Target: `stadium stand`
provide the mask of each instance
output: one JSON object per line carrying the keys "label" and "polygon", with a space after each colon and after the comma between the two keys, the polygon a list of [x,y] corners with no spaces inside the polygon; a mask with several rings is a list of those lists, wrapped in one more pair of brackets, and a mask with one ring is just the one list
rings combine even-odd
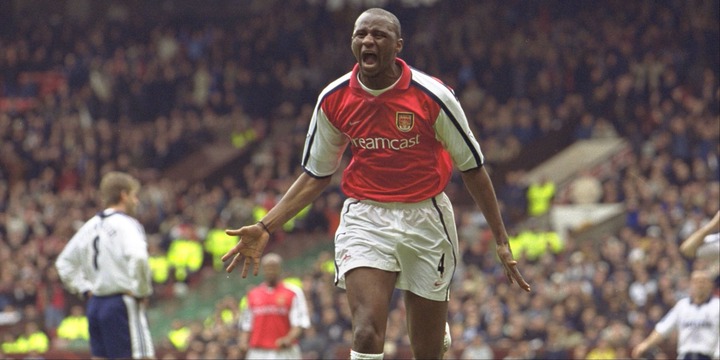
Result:
{"label": "stadium stand", "polygon": [[[461,183],[455,178],[446,191],[456,201],[463,264],[454,281],[449,318],[454,340],[450,358],[467,358],[481,349],[495,358],[627,358],[630,350],[687,290],[686,277],[692,266],[676,249],[681,240],[717,212],[720,202],[720,38],[718,1],[608,1],[600,5],[589,1],[487,2],[455,1],[385,1],[401,20],[406,40],[403,56],[415,66],[446,81],[461,99],[484,152],[513,236],[530,229],[525,192],[539,170],[561,176],[547,219],[576,204],[571,185],[579,174],[602,190],[587,206],[620,208],[614,213],[563,233],[562,251],[547,251],[533,259],[521,258],[523,273],[535,290],[529,296],[509,289],[493,255],[491,236],[480,213],[466,202]],[[212,7],[200,1],[137,2],[0,0],[0,357],[87,358],[86,345],[60,340],[56,331],[80,300],[61,289],[52,262],[77,225],[97,210],[94,188],[101,174],[109,170],[128,170],[143,181],[141,219],[160,257],[178,240],[187,236],[203,241],[219,221],[233,227],[252,222],[256,212],[271,207],[297,172],[305,131],[319,89],[353,65],[346,44],[358,2],[289,0],[214,1]],[[239,359],[235,321],[212,321],[236,310],[217,304],[238,303],[252,280],[227,286],[226,275],[215,271],[210,253],[205,250],[201,268],[187,274],[185,291],[174,278],[156,287],[151,321],[160,356]],[[333,286],[329,252],[317,250],[330,243],[342,196],[336,184],[291,229],[274,237],[270,246],[303,263],[289,268],[300,279],[312,309],[313,328],[300,343],[308,359],[346,357],[350,327],[346,298]],[[568,148],[573,159],[587,160],[573,149],[586,141],[620,142],[627,145],[618,161],[603,161],[587,170],[565,163],[548,165]],[[404,358],[409,354],[402,302],[396,299],[388,325],[386,358]],[[170,344],[171,317],[189,330],[184,351]],[[29,336],[40,331],[49,339],[48,348],[25,349]],[[665,344],[654,356],[674,357],[673,344]]]}

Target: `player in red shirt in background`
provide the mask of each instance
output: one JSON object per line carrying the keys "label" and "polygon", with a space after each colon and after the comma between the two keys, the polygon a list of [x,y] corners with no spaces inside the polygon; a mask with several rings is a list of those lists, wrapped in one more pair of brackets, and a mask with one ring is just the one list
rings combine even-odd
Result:
{"label": "player in red shirt in background", "polygon": [[269,253],[261,259],[261,265],[264,276],[264,282],[250,290],[247,296],[247,306],[242,313],[240,321],[241,330],[240,347],[243,352],[247,351],[246,359],[299,359],[303,357],[298,343],[298,339],[304,329],[311,326],[306,300],[301,288],[281,282],[282,259],[278,254]]}
{"label": "player in red shirt in background", "polygon": [[410,343],[415,358],[443,358],[450,285],[458,260],[458,239],[452,205],[444,192],[452,174],[453,166],[457,168],[471,196],[482,211],[496,240],[496,252],[509,281],[530,292],[530,287],[520,274],[512,254],[492,183],[483,163],[484,157],[453,91],[436,79],[410,67],[397,57],[403,46],[400,23],[393,13],[374,7],[362,13],[356,20],[351,38],[351,48],[357,62],[352,71],[334,81],[321,92],[309,128],[302,160],[303,172],[280,201],[257,224],[226,232],[240,237],[239,243],[222,257],[223,261],[233,259],[226,271],[230,272],[243,261],[242,277],[246,277],[251,263],[257,275],[259,260],[271,234],[321,194],[340,165],[342,156],[349,145],[353,158],[342,175],[342,189],[346,197],[335,239],[336,285],[346,289],[352,318],[353,336],[350,359],[382,359],[387,320],[394,288],[403,290]]}

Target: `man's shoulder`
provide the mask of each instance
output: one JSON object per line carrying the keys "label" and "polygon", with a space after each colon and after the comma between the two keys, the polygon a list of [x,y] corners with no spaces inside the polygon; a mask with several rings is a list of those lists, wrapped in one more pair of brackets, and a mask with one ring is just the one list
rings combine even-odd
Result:
{"label": "man's shoulder", "polygon": [[411,83],[415,86],[418,86],[442,100],[445,101],[448,99],[457,99],[453,89],[438,78],[415,68],[410,67],[412,74],[412,79]]}
{"label": "man's shoulder", "polygon": [[102,220],[106,221],[119,224],[139,224],[138,220],[132,216],[122,212],[115,212],[104,218]]}
{"label": "man's shoulder", "polygon": [[351,76],[353,72],[349,72],[344,74],[328,84],[320,93],[319,99],[322,99],[335,92],[338,90],[349,86]]}
{"label": "man's shoulder", "polygon": [[720,232],[716,233],[714,233],[707,235],[704,239],[704,243],[708,244],[711,243],[720,243]]}

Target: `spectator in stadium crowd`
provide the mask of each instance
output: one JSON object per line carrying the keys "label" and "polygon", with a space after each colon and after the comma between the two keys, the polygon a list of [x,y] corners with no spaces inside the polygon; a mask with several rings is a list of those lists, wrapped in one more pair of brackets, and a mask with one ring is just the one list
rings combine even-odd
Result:
{"label": "spectator in stadium crowd", "polygon": [[58,257],[56,265],[61,280],[69,290],[87,300],[87,314],[90,336],[90,345],[92,356],[106,358],[151,358],[155,356],[154,347],[147,322],[146,313],[149,298],[153,290],[148,258],[147,242],[143,227],[133,216],[139,203],[138,196],[140,182],[127,173],[111,172],[103,176],[99,188],[99,193],[105,208],[85,223],[70,240]]}
{"label": "spectator in stadium crowd", "polygon": [[705,270],[694,270],[690,278],[690,291],[689,296],[682,299],[658,322],[650,335],[634,347],[632,354],[633,358],[638,358],[667,338],[672,332],[677,331],[677,349],[678,359],[688,360],[693,359],[709,360],[720,358],[720,334],[718,330],[720,326],[720,298],[713,296],[713,285],[711,275]]}
{"label": "spectator in stadium crowd", "polygon": [[[329,183],[347,146],[351,148],[353,158],[343,174],[343,191],[348,196],[335,240],[336,284],[346,289],[352,314],[353,338],[350,359],[383,359],[385,334],[392,294],[396,287],[404,291],[408,333],[413,354],[416,358],[441,358],[449,343],[446,323],[450,285],[458,260],[458,242],[452,205],[443,191],[450,179],[453,164],[458,167],[470,194],[485,216],[495,238],[497,254],[508,280],[528,292],[531,287],[522,277],[513,258],[491,180],[483,164],[483,155],[470,129],[464,113],[453,92],[440,81],[412,69],[397,56],[403,48],[400,23],[395,15],[383,9],[374,8],[365,11],[357,18],[352,34],[351,47],[357,63],[351,72],[338,79],[321,92],[310,126],[302,161],[304,170],[282,199],[256,224],[227,232],[240,238],[239,244],[224,256],[222,260],[231,260],[228,272],[243,262],[242,277],[246,276],[251,266],[257,275],[259,259],[272,233],[320,195]],[[406,176],[398,178],[398,170]]]}
{"label": "spectator in stadium crowd", "polygon": [[246,359],[297,359],[302,357],[299,340],[304,330],[311,326],[306,299],[301,288],[282,281],[282,258],[277,253],[268,253],[262,257],[261,266],[264,278],[264,282],[248,292],[246,306],[241,315],[240,323],[241,333],[239,344],[240,350],[247,351]]}
{"label": "spectator in stadium crowd", "polygon": [[[299,155],[314,106],[308,95],[320,90],[328,78],[346,71],[343,34],[327,38],[319,48],[313,34],[331,34],[355,7],[348,4],[326,9],[327,2],[270,2],[251,0],[256,5],[242,9],[243,21],[156,22],[138,12],[145,3],[123,3],[127,17],[103,17],[101,4],[91,21],[78,21],[59,12],[53,18],[16,15],[57,10],[24,6],[0,12],[0,28],[0,284],[0,333],[15,340],[24,334],[26,322],[37,321],[52,338],[57,314],[49,305],[60,306],[62,296],[40,285],[52,279],[47,270],[75,229],[96,212],[94,193],[100,174],[113,170],[129,170],[144,183],[138,219],[152,235],[163,238],[161,251],[167,251],[174,219],[184,216],[193,224],[207,224],[205,217],[223,214],[234,224],[249,224],[253,199],[270,188],[284,193],[266,174],[288,174],[287,159],[273,156],[290,135]],[[545,349],[560,354],[584,353],[579,344],[591,338],[587,352],[596,346],[597,330],[579,322],[579,307],[603,313],[587,293],[599,292],[602,282],[657,283],[658,291],[638,303],[613,300],[634,332],[625,344],[632,349],[682,294],[688,264],[678,251],[678,244],[718,211],[718,191],[720,143],[718,139],[718,44],[717,9],[713,2],[620,2],[598,7],[579,2],[505,3],[458,0],[411,8],[394,6],[411,36],[403,56],[431,74],[438,74],[455,88],[484,151],[492,175],[502,175],[505,167],[528,172],[540,155],[557,152],[558,131],[573,130],[590,114],[595,120],[581,137],[616,134],[627,139],[633,152],[619,163],[608,163],[614,172],[601,177],[604,203],[623,203],[627,209],[626,225],[615,234],[625,245],[631,265],[622,269],[615,254],[611,263],[592,243],[605,243],[605,237],[582,239],[569,235],[563,252],[542,257],[525,276],[535,289],[554,289],[540,294],[557,309],[547,326],[567,334],[546,339]],[[462,248],[465,270],[458,269],[453,288],[459,311],[453,311],[450,324],[487,337],[498,357],[504,357],[503,318],[508,311],[529,311],[526,302],[513,299],[500,281],[485,221],[464,205],[474,205],[458,188],[456,175],[447,188],[459,219],[471,213],[473,230],[460,233],[483,235],[475,245]],[[251,156],[273,149],[261,164],[248,163],[236,181],[212,207],[196,206],[212,191],[196,190],[196,184],[163,174],[167,167],[185,161],[185,155],[210,141],[225,141],[234,132],[237,147]],[[502,181],[497,183],[502,209],[509,214],[510,233],[522,232],[526,207],[524,196],[504,196]],[[471,310],[495,298],[508,305],[495,309],[502,319],[475,320]],[[321,305],[346,298],[343,293],[312,288],[310,294],[329,293]],[[347,330],[349,322],[337,308],[336,324],[328,328]],[[160,302],[174,297],[156,286],[154,294]],[[64,315],[80,300],[65,295]],[[615,293],[609,287],[605,297],[628,298],[628,289]],[[450,351],[459,357],[465,341],[457,339]],[[345,347],[342,336],[333,338],[332,347]],[[534,131],[527,131],[527,114],[534,119]],[[293,104],[279,112],[276,100]],[[538,146],[536,141],[550,138],[554,144]],[[251,59],[272,58],[276,61],[258,63]],[[282,87],[282,96],[267,96]],[[563,202],[563,189],[558,188],[558,202]],[[651,282],[637,281],[647,273]],[[188,96],[197,86],[199,97]],[[109,87],[114,101],[106,101]],[[333,280],[318,276],[316,282]]]}

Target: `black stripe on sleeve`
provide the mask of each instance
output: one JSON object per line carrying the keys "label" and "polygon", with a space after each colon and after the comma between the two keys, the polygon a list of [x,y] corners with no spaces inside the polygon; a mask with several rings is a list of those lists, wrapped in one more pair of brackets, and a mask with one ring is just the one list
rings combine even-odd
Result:
{"label": "black stripe on sleeve", "polygon": [[424,92],[438,104],[448,116],[455,127],[460,134],[467,146],[471,151],[475,160],[479,167],[483,165],[482,159],[480,155],[472,144],[469,137],[463,130],[460,124],[454,115],[449,109],[445,103],[434,93],[429,89],[419,83],[413,79],[411,82],[412,84]]}
{"label": "black stripe on sleeve", "polygon": [[310,138],[308,142],[307,148],[301,164],[303,168],[305,168],[309,159],[310,154],[313,142],[314,142],[315,136],[317,129],[317,123],[315,123],[315,128],[311,129]]}
{"label": "black stripe on sleeve", "polygon": [[[317,120],[313,129],[309,129],[310,133],[310,137],[307,148],[301,163],[302,167],[305,168],[309,160],[310,151],[314,142],[317,130]],[[349,80],[343,81],[333,88],[322,94],[318,102],[315,112],[316,113],[320,110],[322,102],[330,95],[339,90],[349,85]],[[312,175],[310,172],[306,171],[307,173]]]}

